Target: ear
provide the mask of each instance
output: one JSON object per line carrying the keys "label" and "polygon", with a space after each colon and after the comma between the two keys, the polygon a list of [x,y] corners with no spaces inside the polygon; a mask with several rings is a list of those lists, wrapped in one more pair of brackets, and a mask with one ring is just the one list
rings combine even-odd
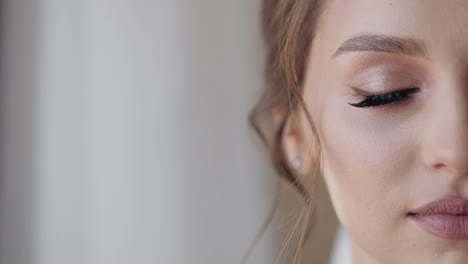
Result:
{"label": "ear", "polygon": [[312,137],[306,137],[305,128],[304,124],[307,123],[305,116],[299,112],[292,111],[287,118],[286,121],[282,136],[282,142],[286,157],[290,166],[291,170],[300,176],[309,174],[313,170],[316,163],[316,156],[313,142],[309,142]]}

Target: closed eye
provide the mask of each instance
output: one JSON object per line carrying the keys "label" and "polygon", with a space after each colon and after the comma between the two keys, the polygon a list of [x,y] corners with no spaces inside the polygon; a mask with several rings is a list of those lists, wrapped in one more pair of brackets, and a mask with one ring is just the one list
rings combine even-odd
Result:
{"label": "closed eye", "polygon": [[[360,108],[375,107],[384,105],[403,101],[410,98],[411,95],[419,91],[420,89],[416,87],[406,89],[384,94],[369,94],[365,95],[365,99],[363,101],[356,103],[349,103],[351,106]],[[363,91],[363,90],[353,87],[353,89]]]}

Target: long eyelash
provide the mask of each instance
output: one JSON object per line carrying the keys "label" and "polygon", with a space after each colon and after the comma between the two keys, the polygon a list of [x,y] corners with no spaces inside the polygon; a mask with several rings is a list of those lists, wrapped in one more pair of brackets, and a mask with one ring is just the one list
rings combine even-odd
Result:
{"label": "long eyelash", "polygon": [[419,91],[419,88],[411,88],[403,90],[385,94],[367,95],[364,100],[358,103],[349,103],[351,106],[363,108],[370,107],[374,107],[388,104],[402,101],[409,98],[411,94],[415,93],[415,92]]}

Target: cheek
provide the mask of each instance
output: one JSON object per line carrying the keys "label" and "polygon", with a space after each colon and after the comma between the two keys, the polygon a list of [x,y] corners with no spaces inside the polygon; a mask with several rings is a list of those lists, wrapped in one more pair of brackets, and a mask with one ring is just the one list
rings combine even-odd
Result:
{"label": "cheek", "polygon": [[[402,140],[399,135],[379,134],[349,126],[343,121],[341,122],[322,122],[323,126],[318,129],[321,140],[324,163],[324,171],[325,179],[330,186],[338,190],[332,193],[340,196],[337,206],[342,203],[346,203],[344,208],[348,211],[360,211],[358,210],[368,211],[369,208],[380,207],[381,203],[387,197],[386,193],[397,187],[401,173]],[[374,203],[380,204],[380,206],[376,206]],[[358,216],[358,214],[352,214],[352,216]],[[328,119],[337,121],[336,119]]]}
{"label": "cheek", "polygon": [[389,247],[392,235],[397,242],[397,234],[405,215],[405,198],[409,189],[408,184],[408,178],[416,148],[415,142],[412,138],[412,129],[397,127],[381,119],[373,119],[363,112],[368,110],[357,110],[344,107],[331,104],[327,107],[322,107],[321,114],[314,117],[322,148],[323,162],[323,174],[334,206],[341,223],[359,245],[372,252],[379,252],[374,247],[385,245]]}

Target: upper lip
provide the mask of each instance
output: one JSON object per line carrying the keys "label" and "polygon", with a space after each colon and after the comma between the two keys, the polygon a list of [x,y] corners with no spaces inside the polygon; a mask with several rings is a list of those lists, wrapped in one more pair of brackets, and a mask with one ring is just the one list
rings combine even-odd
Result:
{"label": "upper lip", "polygon": [[464,198],[459,196],[450,196],[432,202],[412,210],[409,213],[409,215],[468,215],[468,198]]}

